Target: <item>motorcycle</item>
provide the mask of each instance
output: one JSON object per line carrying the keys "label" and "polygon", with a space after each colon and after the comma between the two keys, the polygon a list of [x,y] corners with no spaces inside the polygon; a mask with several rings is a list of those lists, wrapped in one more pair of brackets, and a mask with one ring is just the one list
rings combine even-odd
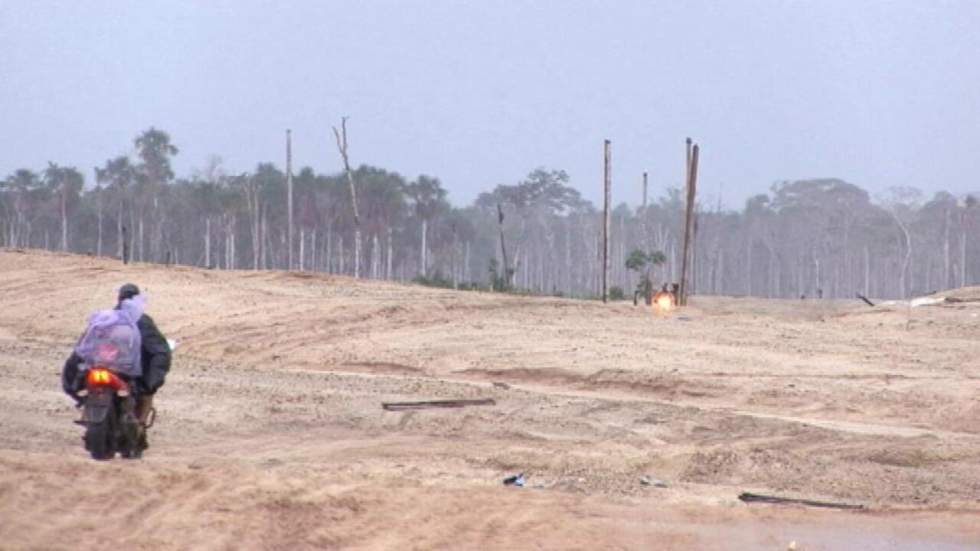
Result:
{"label": "motorcycle", "polygon": [[[156,409],[150,408],[145,424],[141,423],[136,413],[136,400],[131,391],[132,384],[124,377],[105,367],[95,366],[84,371],[85,384],[83,391],[79,394],[83,397],[82,416],[76,423],[86,427],[83,439],[87,451],[97,460],[112,459],[117,451],[124,458],[141,458],[145,431],[153,426],[156,416]],[[177,348],[177,342],[167,339],[172,353]]]}
{"label": "motorcycle", "polygon": [[136,415],[136,401],[131,392],[131,385],[123,377],[104,367],[94,366],[85,372],[84,402],[81,419],[76,422],[86,427],[83,439],[86,449],[96,461],[111,459],[117,451],[125,458],[140,458],[142,450],[140,440],[142,433],[153,422],[148,422],[146,427],[142,427]]}

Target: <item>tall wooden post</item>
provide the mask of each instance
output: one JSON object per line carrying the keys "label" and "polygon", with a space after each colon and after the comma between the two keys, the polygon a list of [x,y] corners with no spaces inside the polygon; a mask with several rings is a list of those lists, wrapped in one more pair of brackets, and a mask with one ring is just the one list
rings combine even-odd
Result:
{"label": "tall wooden post", "polygon": [[687,168],[686,189],[687,193],[684,236],[682,255],[682,266],[678,300],[679,304],[687,305],[687,295],[689,288],[687,284],[688,270],[690,259],[690,249],[694,212],[694,206],[696,191],[697,168],[699,153],[699,146],[695,144],[691,149],[692,142],[688,137],[687,142],[688,159]]}
{"label": "tall wooden post", "polygon": [[608,279],[610,270],[609,247],[610,221],[611,185],[611,163],[610,140],[606,139],[604,142],[604,200],[603,223],[603,261],[602,284],[602,296],[603,302],[607,302],[608,298]]}
{"label": "tall wooden post", "polygon": [[294,211],[293,202],[293,188],[291,168],[291,130],[286,129],[286,169],[287,191],[288,197],[287,202],[288,216],[287,245],[288,247],[287,260],[288,265],[287,270],[292,270],[294,266],[293,260],[294,226],[293,215]]}

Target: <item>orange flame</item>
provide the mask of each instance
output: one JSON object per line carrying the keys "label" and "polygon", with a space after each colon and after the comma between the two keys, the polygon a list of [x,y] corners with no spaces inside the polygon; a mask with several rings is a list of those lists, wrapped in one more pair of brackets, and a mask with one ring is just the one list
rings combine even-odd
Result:
{"label": "orange flame", "polygon": [[660,291],[656,294],[653,301],[656,308],[659,313],[666,313],[671,311],[675,307],[673,296],[669,293]]}

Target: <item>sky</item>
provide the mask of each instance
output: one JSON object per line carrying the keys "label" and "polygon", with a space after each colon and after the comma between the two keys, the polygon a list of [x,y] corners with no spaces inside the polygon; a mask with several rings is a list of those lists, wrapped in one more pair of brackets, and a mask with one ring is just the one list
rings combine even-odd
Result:
{"label": "sky", "polygon": [[877,194],[894,185],[963,193],[980,189],[980,1],[762,1],[414,1],[84,1],[0,0],[0,179],[22,166],[40,171],[50,161],[79,167],[91,182],[93,168],[118,155],[132,153],[135,135],[152,126],[168,131],[180,152],[173,162],[178,175],[189,175],[217,154],[229,174],[253,170],[258,161],[285,164],[285,128],[292,128],[294,164],[332,173],[342,169],[330,128],[348,115],[351,163],[376,165],[411,178],[423,173],[440,178],[454,204],[463,205],[498,184],[515,184],[536,167],[563,169],[587,199],[602,201],[602,140],[612,140],[613,202],[640,203],[642,172],[648,171],[652,197],[683,181],[685,136],[700,144],[699,189],[703,200],[736,208],[777,181],[837,176]]}

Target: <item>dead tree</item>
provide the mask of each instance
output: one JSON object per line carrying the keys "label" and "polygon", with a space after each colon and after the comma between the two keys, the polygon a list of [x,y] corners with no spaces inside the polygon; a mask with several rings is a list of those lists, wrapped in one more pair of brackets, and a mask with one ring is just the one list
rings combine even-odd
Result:
{"label": "dead tree", "polygon": [[121,226],[122,244],[122,252],[121,254],[123,263],[128,265],[130,254],[130,248],[128,240],[128,231],[127,226]]}
{"label": "dead tree", "polygon": [[96,196],[97,212],[97,230],[96,253],[97,256],[102,256],[103,240],[103,192],[101,185],[97,185],[95,192]]}
{"label": "dead tree", "polygon": [[497,203],[498,218],[499,234],[503,265],[503,275],[506,288],[511,286],[511,277],[512,271],[509,264],[505,242],[504,231],[504,215],[501,203]]}
{"label": "dead tree", "polygon": [[244,197],[251,224],[250,229],[250,233],[252,248],[252,266],[253,270],[258,270],[260,266],[261,254],[261,242],[262,238],[261,225],[261,220],[260,187],[257,179],[244,174],[237,178],[241,185],[241,190]]}
{"label": "dead tree", "polygon": [[603,302],[607,302],[608,298],[608,279],[610,270],[609,247],[610,219],[611,185],[611,165],[610,140],[606,139],[604,142],[604,199],[603,222],[603,244],[602,253],[603,257],[602,286],[602,298]]}
{"label": "dead tree", "polygon": [[693,232],[694,206],[696,191],[697,170],[699,153],[699,147],[696,143],[691,150],[692,140],[687,138],[688,159],[687,166],[686,189],[687,193],[683,247],[682,254],[682,265],[678,301],[679,305],[686,305],[688,289],[687,281],[690,256],[691,237]]}
{"label": "dead tree", "polygon": [[[286,167],[287,199],[288,220],[287,239],[287,245],[288,249],[287,258],[287,270],[292,270],[294,266],[293,252],[294,246],[294,225],[293,186],[291,166],[291,129],[286,129]],[[345,162],[346,167],[346,155],[344,152]]]}
{"label": "dead tree", "polygon": [[361,246],[361,241],[360,228],[355,185],[349,162],[348,151],[348,143],[346,129],[346,121],[347,117],[342,117],[342,124],[340,132],[335,126],[333,129],[335,136],[338,149],[343,161],[345,171],[349,186],[350,191],[354,228],[354,277],[359,277]]}

